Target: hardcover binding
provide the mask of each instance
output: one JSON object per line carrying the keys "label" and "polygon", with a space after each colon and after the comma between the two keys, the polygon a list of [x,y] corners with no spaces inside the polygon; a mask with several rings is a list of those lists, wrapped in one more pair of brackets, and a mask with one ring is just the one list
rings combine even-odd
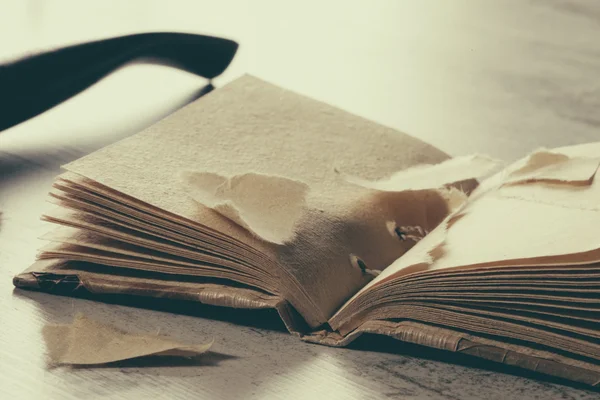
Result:
{"label": "hardcover binding", "polygon": [[346,336],[326,329],[308,332],[306,323],[294,308],[286,301],[280,297],[253,289],[233,287],[215,283],[181,282],[152,278],[124,276],[85,271],[58,269],[56,264],[40,265],[36,263],[30,269],[14,277],[14,285],[21,288],[39,290],[54,293],[67,294],[79,291],[86,291],[92,294],[123,294],[199,302],[209,305],[246,309],[275,309],[289,332],[307,342],[336,347],[344,347],[364,333],[383,335],[405,342],[468,355],[596,387],[600,386],[600,366],[570,357],[518,344],[507,343],[462,332],[412,321],[368,321]]}

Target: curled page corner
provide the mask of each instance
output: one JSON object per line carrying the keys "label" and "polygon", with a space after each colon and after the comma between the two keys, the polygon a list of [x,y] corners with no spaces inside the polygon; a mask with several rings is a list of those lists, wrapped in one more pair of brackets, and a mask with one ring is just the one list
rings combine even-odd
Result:
{"label": "curled page corner", "polygon": [[91,320],[82,314],[78,314],[70,325],[45,325],[42,331],[50,364],[57,365],[98,365],[147,356],[168,356],[191,357],[205,353],[211,348],[213,341],[195,345],[183,344],[164,336],[152,335],[141,335],[126,332],[116,327]]}
{"label": "curled page corner", "polygon": [[247,173],[228,177],[210,172],[182,171],[179,176],[189,196],[197,202],[214,210],[247,230],[263,240],[277,244],[283,244],[293,238],[295,225],[307,209],[306,199],[310,188],[305,183],[279,176],[254,173]]}
{"label": "curled page corner", "polygon": [[541,149],[532,153],[525,159],[524,164],[519,168],[508,173],[504,181],[503,185],[516,185],[520,184],[541,182],[559,184],[567,184],[581,186],[590,186],[600,164],[600,157],[571,157],[565,154],[544,149]]}
{"label": "curled page corner", "polygon": [[443,187],[458,182],[485,177],[497,170],[504,164],[501,161],[495,160],[489,157],[480,155],[470,155],[453,158],[438,164],[426,164],[420,165],[399,171],[387,178],[379,180],[373,181],[345,174],[336,168],[335,170],[343,179],[352,184],[371,189],[382,191],[397,192],[401,191],[434,189]]}

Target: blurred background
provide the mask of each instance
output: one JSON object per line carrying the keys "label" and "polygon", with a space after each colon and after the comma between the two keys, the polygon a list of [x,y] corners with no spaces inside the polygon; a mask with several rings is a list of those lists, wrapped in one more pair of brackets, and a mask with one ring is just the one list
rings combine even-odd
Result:
{"label": "blurred background", "polygon": [[[0,4],[0,61],[8,61],[25,55],[77,43],[139,32],[168,31],[207,34],[233,39],[240,44],[239,52],[226,73],[214,82],[217,87],[246,72],[419,137],[454,155],[483,151],[499,158],[513,159],[538,146],[556,146],[594,139],[600,120],[600,81],[596,78],[600,65],[600,1],[531,0],[379,1],[305,1],[300,3],[276,1],[75,1],[3,0]],[[40,147],[46,154],[60,152],[66,161],[120,137],[139,130],[185,103],[205,83],[201,78],[164,66],[134,65],[119,70],[79,96],[30,121],[0,134],[0,152],[16,154],[25,148]]]}

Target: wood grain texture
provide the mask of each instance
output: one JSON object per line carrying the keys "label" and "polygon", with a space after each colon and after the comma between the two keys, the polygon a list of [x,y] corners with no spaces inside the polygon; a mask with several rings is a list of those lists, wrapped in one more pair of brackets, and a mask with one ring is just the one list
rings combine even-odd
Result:
{"label": "wood grain texture", "polygon": [[[44,398],[68,399],[87,398],[259,398],[280,399],[323,398],[501,399],[596,398],[599,393],[516,375],[514,370],[374,337],[367,338],[349,349],[337,349],[307,344],[287,334],[273,313],[230,311],[182,303],[168,304],[114,298],[115,304],[14,290],[10,280],[33,260],[39,237],[48,229],[38,218],[47,207],[45,196],[60,165],[137,131],[188,101],[206,84],[201,79],[162,67],[133,66],[123,69],[77,97],[32,120],[0,133],[0,313],[0,392],[13,399]],[[308,1],[294,6],[276,1],[244,2],[120,2],[4,3],[0,19],[0,58],[8,59],[27,52],[85,40],[142,31],[170,30],[223,35],[241,42],[240,52],[228,72],[216,81],[217,86],[247,72],[414,135],[454,155],[478,152],[512,160],[539,146],[551,147],[600,140],[600,80],[600,3],[590,0],[457,0],[452,2],[387,0],[364,3]],[[213,352],[192,362],[164,363],[154,360],[93,369],[45,368],[41,328],[47,322],[65,323],[79,312],[139,332],[168,334],[179,340],[200,342],[215,337]]]}

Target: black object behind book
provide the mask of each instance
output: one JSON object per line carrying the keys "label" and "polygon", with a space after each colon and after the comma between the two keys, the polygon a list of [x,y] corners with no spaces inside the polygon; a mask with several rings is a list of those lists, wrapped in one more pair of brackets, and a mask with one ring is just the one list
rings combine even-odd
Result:
{"label": "black object behind book", "polygon": [[71,46],[23,58],[0,67],[0,131],[20,123],[49,109],[87,88],[115,70],[131,62],[147,62],[172,66],[206,78],[211,79],[221,74],[231,62],[238,48],[238,43],[230,40],[215,37],[178,33],[145,33],[113,38]]}

